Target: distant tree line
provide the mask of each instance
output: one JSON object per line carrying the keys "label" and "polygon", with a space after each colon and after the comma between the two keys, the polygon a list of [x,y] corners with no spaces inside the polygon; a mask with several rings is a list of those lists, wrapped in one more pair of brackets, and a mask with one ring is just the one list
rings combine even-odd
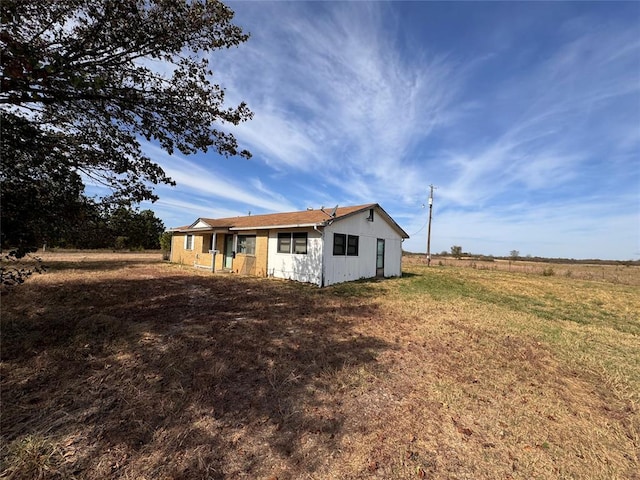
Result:
{"label": "distant tree line", "polygon": [[[435,253],[433,257],[453,257],[460,259],[491,262],[496,260],[521,261],[558,264],[600,265],[640,266],[640,260],[635,260],[631,259],[627,260],[589,259],[560,258],[533,256],[529,254],[522,258],[519,251],[515,250],[510,251],[509,256],[500,256],[477,254],[462,251],[462,247],[455,245],[451,247],[450,252],[444,250],[439,253]],[[424,256],[424,253],[417,253],[403,250],[403,255],[412,256]]]}
{"label": "distant tree line", "polygon": [[2,230],[0,234],[3,250],[22,245],[87,249],[160,249],[159,237],[165,230],[163,222],[150,210],[138,210],[128,206],[108,206],[103,203],[97,203],[81,194],[73,200],[69,199],[63,209],[52,204],[52,209],[59,215],[69,214],[64,220],[48,215],[41,215],[41,210],[28,208],[28,199],[21,195],[16,198],[8,190],[2,189]]}

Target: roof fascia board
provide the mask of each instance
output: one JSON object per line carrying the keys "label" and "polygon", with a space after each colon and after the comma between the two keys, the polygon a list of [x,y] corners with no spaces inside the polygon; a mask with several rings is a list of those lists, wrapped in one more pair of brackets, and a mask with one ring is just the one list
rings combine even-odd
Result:
{"label": "roof fascia board", "polygon": [[217,227],[203,227],[199,228],[180,228],[168,230],[170,231],[180,233],[225,233],[229,231],[229,228],[225,227],[221,228]]}
{"label": "roof fascia board", "polygon": [[323,225],[323,223],[307,223],[305,224],[297,224],[279,225],[263,226],[241,227],[230,227],[229,230],[232,231],[257,230],[274,229],[280,229],[303,228],[309,228]]}

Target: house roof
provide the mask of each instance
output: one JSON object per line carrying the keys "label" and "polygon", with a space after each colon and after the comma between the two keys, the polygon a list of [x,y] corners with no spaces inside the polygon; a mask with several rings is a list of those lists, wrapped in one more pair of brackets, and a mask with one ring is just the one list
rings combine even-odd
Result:
{"label": "house roof", "polygon": [[[333,208],[321,209],[312,209],[301,211],[258,215],[242,216],[226,218],[199,218],[190,225],[173,229],[173,231],[183,232],[192,231],[201,231],[210,229],[251,230],[275,228],[285,228],[320,226],[325,226],[330,220],[335,221],[375,207],[398,232],[404,238],[409,238],[408,234],[376,203],[362,205],[342,207],[337,207],[332,217]],[[196,227],[199,223],[207,225],[202,227]]]}

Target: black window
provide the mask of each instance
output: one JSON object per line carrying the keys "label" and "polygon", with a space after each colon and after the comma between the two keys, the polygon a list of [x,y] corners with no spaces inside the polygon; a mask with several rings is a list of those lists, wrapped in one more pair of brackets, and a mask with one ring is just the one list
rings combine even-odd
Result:
{"label": "black window", "polygon": [[292,254],[307,254],[307,244],[308,234],[305,232],[299,232],[295,233],[279,233],[278,236],[277,252],[279,253]]}
{"label": "black window", "polygon": [[333,251],[333,255],[346,255],[346,235],[342,234],[334,233]]}
{"label": "black window", "polygon": [[348,235],[347,242],[347,255],[350,256],[358,256],[359,237],[357,236]]}
{"label": "black window", "polygon": [[279,233],[278,236],[277,253],[291,253],[291,233]]}
{"label": "black window", "polygon": [[293,253],[298,254],[307,254],[307,235],[306,231],[301,233],[292,233],[293,239]]}

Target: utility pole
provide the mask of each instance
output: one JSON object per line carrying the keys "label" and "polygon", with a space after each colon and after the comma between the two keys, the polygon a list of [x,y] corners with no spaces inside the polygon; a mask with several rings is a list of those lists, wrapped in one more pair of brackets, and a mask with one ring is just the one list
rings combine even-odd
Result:
{"label": "utility pole", "polygon": [[430,266],[431,258],[430,251],[431,229],[432,214],[433,200],[433,192],[435,187],[431,183],[430,188],[430,194],[428,202],[429,204],[429,213],[428,226],[427,249],[427,265]]}

